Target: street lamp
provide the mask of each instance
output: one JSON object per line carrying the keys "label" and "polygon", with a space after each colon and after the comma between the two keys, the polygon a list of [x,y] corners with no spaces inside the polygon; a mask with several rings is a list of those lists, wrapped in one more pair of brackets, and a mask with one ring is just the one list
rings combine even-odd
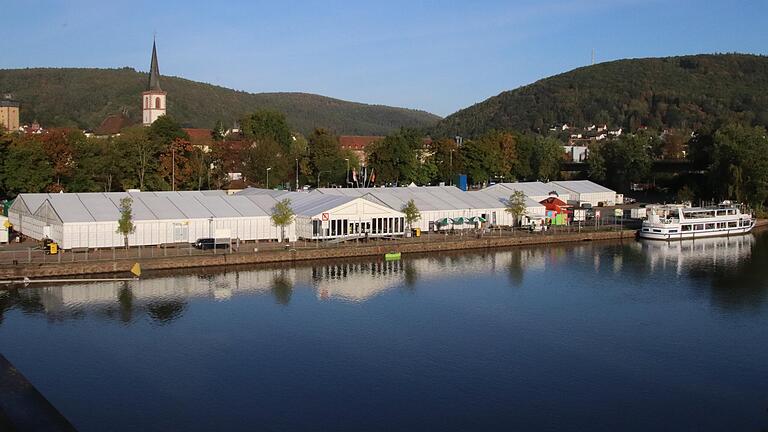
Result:
{"label": "street lamp", "polygon": [[450,152],[450,166],[449,181],[449,185],[452,185],[453,175],[452,159],[453,149],[451,149]]}
{"label": "street lamp", "polygon": [[296,191],[300,190],[299,189],[299,165],[298,158],[296,158],[296,180],[295,178],[296,184]]}
{"label": "street lamp", "polygon": [[273,168],[269,167],[267,168],[266,169],[266,189],[269,189],[269,171]]}
{"label": "street lamp", "polygon": [[346,164],[347,164],[345,181],[348,186],[350,182],[349,179],[349,159],[347,158],[345,158]]}

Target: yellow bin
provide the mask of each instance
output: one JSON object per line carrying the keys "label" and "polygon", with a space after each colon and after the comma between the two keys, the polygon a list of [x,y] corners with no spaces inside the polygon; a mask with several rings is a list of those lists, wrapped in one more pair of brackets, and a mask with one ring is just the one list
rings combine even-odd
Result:
{"label": "yellow bin", "polygon": [[414,228],[412,231],[413,235],[416,237],[420,237],[421,235],[421,229],[419,228]]}
{"label": "yellow bin", "polygon": [[58,253],[58,247],[57,243],[53,242],[52,241],[49,245],[49,251],[50,255],[54,255]]}

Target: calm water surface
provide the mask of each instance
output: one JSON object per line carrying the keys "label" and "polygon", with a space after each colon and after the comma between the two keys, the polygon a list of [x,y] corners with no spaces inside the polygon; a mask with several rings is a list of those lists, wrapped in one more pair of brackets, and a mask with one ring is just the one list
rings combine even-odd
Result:
{"label": "calm water surface", "polygon": [[399,262],[362,261],[148,278],[138,282],[59,286],[0,292],[0,349],[81,431],[258,430],[295,431],[492,430],[676,430],[758,431],[768,427],[768,234],[678,243],[635,242],[592,244],[407,258]]}

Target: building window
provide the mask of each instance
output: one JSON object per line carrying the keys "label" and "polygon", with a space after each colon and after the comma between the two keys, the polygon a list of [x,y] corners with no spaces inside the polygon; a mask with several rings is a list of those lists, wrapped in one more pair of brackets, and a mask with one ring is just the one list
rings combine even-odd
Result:
{"label": "building window", "polygon": [[157,97],[155,100],[155,108],[157,109],[161,109],[161,98]]}
{"label": "building window", "polygon": [[149,98],[147,97],[145,97],[145,105],[144,103],[145,109],[149,108]]}

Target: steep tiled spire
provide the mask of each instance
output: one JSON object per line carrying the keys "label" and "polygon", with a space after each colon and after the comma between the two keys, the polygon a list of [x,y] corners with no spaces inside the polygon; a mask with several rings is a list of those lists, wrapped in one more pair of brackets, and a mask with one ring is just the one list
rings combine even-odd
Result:
{"label": "steep tiled spire", "polygon": [[157,57],[156,46],[153,40],[153,45],[151,61],[149,81],[148,90],[154,90],[161,91],[160,82],[160,77]]}

